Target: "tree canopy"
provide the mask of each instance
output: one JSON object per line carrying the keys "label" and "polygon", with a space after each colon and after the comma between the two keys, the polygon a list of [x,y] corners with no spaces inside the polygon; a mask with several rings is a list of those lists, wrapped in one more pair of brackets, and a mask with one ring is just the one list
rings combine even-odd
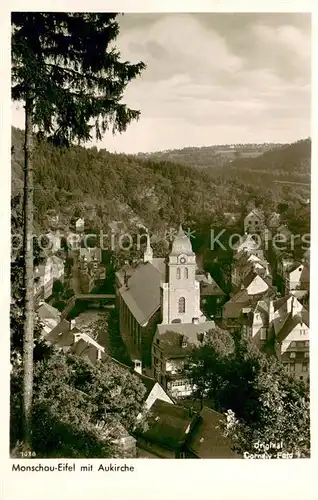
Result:
{"label": "tree canopy", "polygon": [[[215,410],[228,413],[228,419],[225,431],[231,437],[237,451],[242,454],[245,452],[256,453],[254,444],[258,442],[267,443],[279,443],[283,441],[283,452],[291,453],[296,457],[300,456],[304,457],[310,455],[310,427],[309,404],[309,390],[303,383],[298,381],[286,371],[282,364],[273,357],[269,357],[264,354],[254,345],[253,341],[244,334],[234,339],[228,332],[215,330],[209,333],[207,340],[203,346],[195,351],[190,357],[188,375],[197,388],[197,394],[209,405]],[[275,449],[269,453],[276,453]]]}
{"label": "tree canopy", "polygon": [[[121,454],[115,442],[123,430],[129,432],[135,427],[138,415],[143,413],[143,403],[146,389],[138,378],[109,359],[94,365],[76,355],[54,352],[50,358],[36,362],[34,373],[33,426],[33,449],[39,457],[72,457],[77,458],[117,457]],[[13,371],[11,379],[11,443],[17,443],[21,438],[20,420],[21,416],[21,384],[22,376],[21,369],[16,366]]]}

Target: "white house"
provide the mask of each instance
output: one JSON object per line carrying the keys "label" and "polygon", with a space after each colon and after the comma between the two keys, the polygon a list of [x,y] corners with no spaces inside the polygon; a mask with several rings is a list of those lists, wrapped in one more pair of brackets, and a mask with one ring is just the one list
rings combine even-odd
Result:
{"label": "white house", "polygon": [[264,215],[257,209],[252,209],[245,218],[244,221],[244,232],[251,234],[258,233],[262,233],[264,229]]}
{"label": "white house", "polygon": [[294,290],[309,290],[309,286],[310,276],[309,267],[307,263],[299,263],[295,262],[293,267],[288,270],[286,274],[285,282],[286,292]]}

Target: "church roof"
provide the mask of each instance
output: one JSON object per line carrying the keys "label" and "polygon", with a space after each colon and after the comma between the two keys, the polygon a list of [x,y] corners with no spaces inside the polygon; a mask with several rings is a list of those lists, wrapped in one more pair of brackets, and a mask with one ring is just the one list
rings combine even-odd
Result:
{"label": "church roof", "polygon": [[164,278],[163,270],[159,270],[162,266],[158,265],[158,268],[148,262],[139,265],[128,279],[128,289],[124,286],[119,290],[122,298],[137,321],[141,325],[145,324],[158,309],[160,306],[160,283]]}
{"label": "church roof", "polygon": [[194,252],[193,252],[191,243],[189,238],[183,230],[181,224],[178,232],[174,240],[173,239],[172,248],[170,254],[171,255],[178,255],[182,254],[189,255],[194,255]]}

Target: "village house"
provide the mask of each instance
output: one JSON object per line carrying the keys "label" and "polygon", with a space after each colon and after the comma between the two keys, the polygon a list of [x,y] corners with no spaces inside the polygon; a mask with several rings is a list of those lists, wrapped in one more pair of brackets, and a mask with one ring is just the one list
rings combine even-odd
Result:
{"label": "village house", "polygon": [[249,251],[245,250],[236,255],[233,261],[231,273],[232,288],[235,293],[239,289],[246,278],[250,273],[255,273],[264,278],[267,282],[271,282],[271,278],[270,274],[269,265],[265,258],[261,258],[258,256],[253,254]]}
{"label": "village house", "polygon": [[75,222],[75,229],[77,233],[83,233],[84,231],[85,226],[85,222],[83,218],[78,218]]}
{"label": "village house", "polygon": [[51,257],[50,258],[52,262],[52,266],[53,280],[57,280],[62,281],[64,280],[64,261],[58,257],[54,255]]}
{"label": "village house", "polygon": [[273,352],[283,363],[288,371],[301,380],[307,381],[309,369],[309,316],[308,312],[298,299],[291,293],[277,300],[270,299],[260,300],[254,310],[252,328],[252,337],[254,341],[259,348],[263,347],[266,341],[273,341]]}
{"label": "village house", "polygon": [[45,338],[47,334],[48,334],[59,324],[61,319],[61,315],[60,311],[44,301],[40,301],[38,307],[36,311],[40,324],[42,328],[42,334]]}
{"label": "village house", "polygon": [[209,459],[229,459],[242,458],[232,450],[232,445],[231,441],[223,436],[221,425],[226,421],[226,416],[212,409],[205,407],[203,407],[199,415],[197,423],[192,430],[186,443],[186,458]]}
{"label": "village house", "polygon": [[157,331],[154,337],[152,347],[152,371],[155,377],[167,390],[174,398],[182,398],[191,395],[194,389],[189,380],[186,378],[185,371],[188,366],[188,357],[195,347],[199,347],[203,345],[204,337],[207,332],[216,328],[214,321],[210,321],[205,323],[187,324],[178,323],[169,325],[158,324]]}
{"label": "village house", "polygon": [[80,253],[79,255],[80,259],[86,260],[88,262],[95,262],[100,263],[102,259],[102,256],[101,249],[97,247],[91,248],[86,248],[81,247],[80,249]]}
{"label": "village house", "polygon": [[66,239],[67,251],[68,249],[69,256],[72,256],[72,252],[77,252],[79,251],[81,247],[81,243],[82,239],[81,235],[73,232],[68,232]]}
{"label": "village house", "polygon": [[259,301],[275,297],[276,295],[275,289],[264,282],[266,285],[259,287],[255,286],[249,287],[245,287],[242,284],[242,289],[232,296],[229,301],[224,304],[222,317],[224,328],[233,333],[241,331],[242,329],[248,333],[252,333],[253,317],[254,311]]}
{"label": "village house", "polygon": [[249,212],[244,219],[244,232],[250,234],[255,234],[259,233],[259,234],[263,232],[265,227],[264,215],[261,211],[255,208]]}
{"label": "village house", "polygon": [[233,246],[234,254],[238,255],[242,252],[246,251],[262,259],[264,258],[264,253],[261,244],[260,236],[254,234],[245,233],[242,237],[241,235],[239,239]]}
{"label": "village house", "polygon": [[310,280],[310,276],[309,263],[305,261],[306,262],[295,262],[291,256],[285,256],[284,254],[278,258],[277,265],[277,274],[281,280],[282,291],[287,294],[291,291],[303,291],[309,293]]}
{"label": "village house", "polygon": [[309,268],[308,264],[298,263],[300,262],[296,262],[287,270],[285,280],[285,285],[286,293],[295,290],[302,290],[309,291],[309,285],[310,275]]}
{"label": "village house", "polygon": [[309,350],[310,340],[309,317],[309,313],[291,293],[273,304],[275,312],[273,321],[276,341],[276,352],[278,357],[286,367],[286,369],[298,379],[308,383],[309,377]]}
{"label": "village house", "polygon": [[193,429],[198,419],[198,415],[187,408],[157,399],[153,405],[147,419],[147,431],[142,431],[136,428],[135,435],[137,440],[138,458],[186,458],[186,442],[192,429]]}
{"label": "village house", "polygon": [[54,278],[53,273],[53,262],[51,258],[47,258],[44,263],[40,264],[34,268],[34,272],[35,290],[40,290],[43,286],[43,297],[45,301],[52,295],[53,289],[53,282]]}
{"label": "village house", "polygon": [[[102,358],[102,362],[106,363],[109,362],[116,363],[119,367],[132,374],[136,376],[143,384],[146,390],[144,397],[144,410],[149,411],[157,399],[164,401],[171,404],[175,404],[172,398],[158,381],[152,377],[147,376],[141,373],[141,367],[136,363],[131,367],[123,364],[111,357],[105,353]],[[137,418],[137,420],[140,420],[141,414]]]}
{"label": "village house", "polygon": [[207,303],[209,307],[209,312],[214,316],[219,316],[221,312],[222,306],[224,302],[226,295],[224,292],[216,282],[211,276],[210,273],[205,273],[201,271],[197,270],[195,278],[200,284],[200,305],[202,310]]}
{"label": "village house", "polygon": [[63,235],[62,234],[59,230],[55,231],[49,231],[46,235],[49,241],[48,249],[49,249],[52,254],[56,253],[60,251],[61,249],[61,240]]}
{"label": "village house", "polygon": [[48,210],[47,213],[47,222],[49,227],[52,228],[56,228],[58,225],[60,221],[60,218],[58,213],[57,213],[53,210]]}
{"label": "village house", "polygon": [[280,222],[281,218],[279,213],[275,212],[274,212],[268,217],[266,225],[271,232],[276,233],[280,225]]}
{"label": "village house", "polygon": [[[149,236],[147,236],[147,246],[144,253],[143,262],[138,263],[134,266],[126,266],[116,273],[117,291],[120,313],[120,329],[122,337],[132,360],[138,360],[142,363],[143,369],[151,369],[152,364],[151,355],[153,339],[158,325],[177,325],[181,323],[186,330],[196,332],[198,323],[206,323],[203,329],[209,330],[214,323],[209,324],[200,309],[200,283],[196,278],[196,258],[189,239],[181,227],[172,244],[171,250],[167,258],[154,258]],[[167,330],[173,329],[167,326]]]}

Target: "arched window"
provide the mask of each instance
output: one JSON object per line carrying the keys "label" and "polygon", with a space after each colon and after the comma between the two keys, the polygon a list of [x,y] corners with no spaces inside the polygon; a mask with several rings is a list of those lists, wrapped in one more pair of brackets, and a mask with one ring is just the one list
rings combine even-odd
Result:
{"label": "arched window", "polygon": [[178,312],[181,313],[185,313],[185,299],[184,297],[180,297],[178,303]]}
{"label": "arched window", "polygon": [[185,268],[184,271],[184,278],[187,279],[188,279],[188,268]]}
{"label": "arched window", "polygon": [[177,268],[176,273],[177,280],[178,279],[182,278],[181,277],[181,272],[180,268]]}

